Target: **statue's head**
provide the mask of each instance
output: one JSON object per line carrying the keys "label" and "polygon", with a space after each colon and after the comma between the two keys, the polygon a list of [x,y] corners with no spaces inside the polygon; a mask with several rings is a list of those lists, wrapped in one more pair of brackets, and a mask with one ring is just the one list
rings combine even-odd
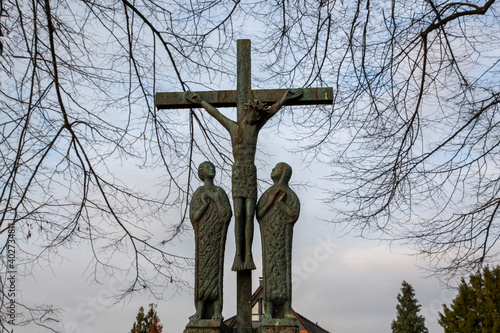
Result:
{"label": "statue's head", "polygon": [[259,122],[262,117],[262,115],[268,112],[268,108],[265,104],[260,101],[256,99],[254,99],[245,105],[245,115],[246,119],[249,124],[254,125]]}
{"label": "statue's head", "polygon": [[288,184],[288,183],[291,178],[292,173],[292,169],[291,166],[286,163],[282,162],[279,162],[273,169],[271,175],[271,177],[275,183],[281,183]]}
{"label": "statue's head", "polygon": [[204,180],[208,177],[213,179],[215,176],[215,167],[213,163],[209,161],[204,161],[199,165],[198,170],[198,176],[201,181],[206,181]]}

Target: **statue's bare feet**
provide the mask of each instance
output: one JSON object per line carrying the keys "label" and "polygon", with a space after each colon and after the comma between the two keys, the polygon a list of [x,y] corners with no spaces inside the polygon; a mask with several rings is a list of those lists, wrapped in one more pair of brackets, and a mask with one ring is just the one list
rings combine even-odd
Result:
{"label": "statue's bare feet", "polygon": [[285,318],[290,319],[296,319],[296,317],[291,313],[287,313],[286,315],[285,313]]}
{"label": "statue's bare feet", "polygon": [[214,314],[212,317],[212,319],[223,319],[223,316],[221,314],[217,313],[218,314]]}
{"label": "statue's bare feet", "polygon": [[200,319],[201,317],[199,313],[197,311],[195,314],[189,317],[189,319]]}

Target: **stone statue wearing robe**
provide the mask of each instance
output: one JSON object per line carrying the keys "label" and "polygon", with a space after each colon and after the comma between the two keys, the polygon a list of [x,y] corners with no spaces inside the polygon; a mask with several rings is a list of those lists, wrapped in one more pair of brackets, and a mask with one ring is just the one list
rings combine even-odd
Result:
{"label": "stone statue wearing robe", "polygon": [[224,255],[227,232],[232,213],[228,197],[222,188],[214,185],[215,167],[211,162],[204,162],[199,165],[198,174],[200,179],[204,181],[204,185],[198,188],[193,195],[190,205],[190,217],[195,236],[195,300],[196,312],[190,319],[222,319],[223,281],[223,275]]}
{"label": "stone statue wearing robe", "polygon": [[294,318],[291,312],[291,266],[293,227],[299,216],[300,204],[297,196],[288,185],[293,169],[287,164],[282,162],[277,164],[270,175],[274,183],[260,198],[257,205],[257,218],[260,226],[262,241],[263,265],[265,318]]}

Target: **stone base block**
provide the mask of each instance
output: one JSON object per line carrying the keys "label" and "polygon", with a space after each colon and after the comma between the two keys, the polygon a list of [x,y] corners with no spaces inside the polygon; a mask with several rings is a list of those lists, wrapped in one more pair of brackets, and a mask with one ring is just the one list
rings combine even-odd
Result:
{"label": "stone base block", "polygon": [[224,324],[222,319],[190,319],[189,323],[186,326],[184,333],[232,333],[232,329]]}
{"label": "stone base block", "polygon": [[285,318],[281,319],[271,318],[263,318],[261,327],[259,329],[259,333],[299,333],[299,329],[297,321],[295,318]]}

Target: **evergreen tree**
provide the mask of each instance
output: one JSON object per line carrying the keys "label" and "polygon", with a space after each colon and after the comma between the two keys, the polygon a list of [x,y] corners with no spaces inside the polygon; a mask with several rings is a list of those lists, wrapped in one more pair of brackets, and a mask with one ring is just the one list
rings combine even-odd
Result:
{"label": "evergreen tree", "polygon": [[157,315],[156,310],[156,304],[149,304],[150,308],[147,314],[144,314],[144,308],[141,306],[138,313],[136,317],[136,322],[134,322],[133,327],[130,333],[162,333],[163,325],[159,324],[160,321]]}
{"label": "evergreen tree", "polygon": [[396,297],[399,303],[396,307],[397,311],[397,318],[391,323],[392,333],[428,333],[428,330],[425,325],[425,317],[418,315],[421,306],[418,304],[418,300],[413,297],[415,296],[413,287],[404,280],[402,284],[401,293]]}
{"label": "evergreen tree", "polygon": [[439,323],[444,329],[445,333],[500,333],[500,265],[492,270],[486,267],[483,272],[470,276],[469,283],[462,279],[458,294],[452,303],[450,308],[443,304],[443,313],[440,313]]}

